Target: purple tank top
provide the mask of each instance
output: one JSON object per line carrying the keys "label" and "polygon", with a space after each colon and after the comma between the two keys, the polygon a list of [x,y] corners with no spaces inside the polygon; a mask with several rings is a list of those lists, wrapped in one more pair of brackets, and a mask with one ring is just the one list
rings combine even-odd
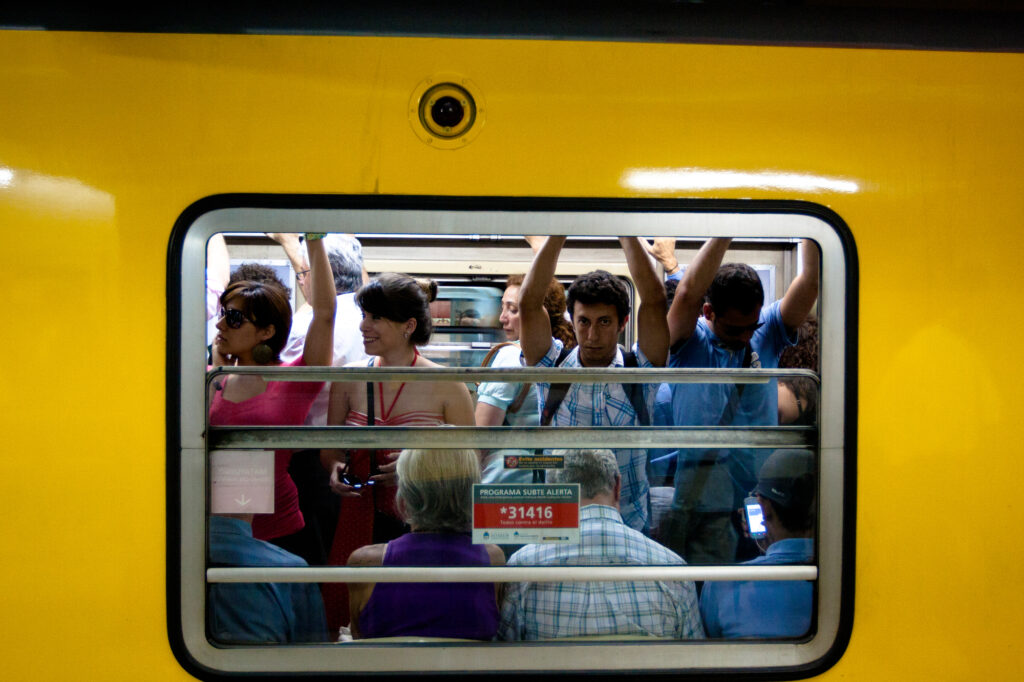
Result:
{"label": "purple tank top", "polygon": [[[492,640],[497,631],[499,619],[494,583],[377,583],[359,617],[359,626],[363,637],[416,636]],[[382,566],[490,566],[490,560],[484,545],[473,545],[468,535],[440,533],[408,533],[387,543]]]}

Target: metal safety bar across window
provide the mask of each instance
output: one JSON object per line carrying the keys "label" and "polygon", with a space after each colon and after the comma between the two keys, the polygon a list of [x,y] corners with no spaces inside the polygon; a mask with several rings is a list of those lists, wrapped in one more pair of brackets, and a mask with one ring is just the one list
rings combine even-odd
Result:
{"label": "metal safety bar across window", "polygon": [[[426,448],[495,448],[504,447],[557,448],[606,447],[776,448],[815,448],[818,431],[813,427],[646,427],[365,427],[339,426],[315,427],[217,426],[207,428],[208,449],[328,448],[337,447],[340,434],[344,432],[345,448],[413,447]],[[815,565],[757,566],[722,565],[718,566],[617,566],[527,567],[418,567],[208,568],[208,583],[292,582],[319,583],[374,582],[604,582],[654,580],[689,581],[815,581],[819,571]],[[703,383],[764,384],[777,378],[804,377],[819,385],[820,379],[814,371],[795,369],[537,368],[432,368],[216,367],[207,373],[207,386],[223,374],[255,375],[269,381],[478,381],[602,383]]]}

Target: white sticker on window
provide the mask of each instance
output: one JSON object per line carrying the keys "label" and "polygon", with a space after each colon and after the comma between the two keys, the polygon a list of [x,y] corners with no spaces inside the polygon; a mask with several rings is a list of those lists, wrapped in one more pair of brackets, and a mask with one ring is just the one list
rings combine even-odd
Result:
{"label": "white sticker on window", "polygon": [[214,450],[210,456],[211,512],[215,514],[268,514],[274,512],[274,451]]}

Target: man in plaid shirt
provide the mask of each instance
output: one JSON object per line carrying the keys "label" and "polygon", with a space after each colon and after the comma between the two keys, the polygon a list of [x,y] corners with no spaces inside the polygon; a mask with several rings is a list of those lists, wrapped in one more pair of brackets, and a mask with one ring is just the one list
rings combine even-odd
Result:
{"label": "man in plaid shirt", "polygon": [[[505,640],[532,640],[584,636],[617,635],[643,635],[662,638],[697,639],[705,637],[693,582],[659,581],[616,582],[509,583],[502,605],[498,638]],[[559,451],[565,456],[564,468],[551,473],[557,483],[579,483],[581,487],[580,544],[527,545],[513,554],[508,561],[508,566],[681,565],[685,563],[679,556],[624,524],[618,510],[621,481],[615,456],[610,450]]]}
{"label": "man in plaid shirt", "polygon": [[[551,236],[540,246],[520,289],[519,298],[521,328],[520,343],[525,363],[530,366],[554,367],[625,367],[625,357],[617,340],[627,323],[629,312],[629,294],[622,281],[607,272],[598,270],[577,277],[567,291],[567,304],[578,344],[559,364],[563,346],[560,340],[552,338],[550,320],[543,303],[548,284],[553,276],[565,236]],[[663,367],[666,363],[669,345],[665,290],[639,237],[619,238],[640,300],[637,311],[638,339],[634,348],[637,367]],[[634,426],[643,423],[627,384],[572,384],[551,419],[552,426]],[[621,499],[622,516],[629,527],[644,532],[648,530],[649,488],[646,470],[647,449],[618,449],[616,453],[622,482]],[[653,414],[658,383],[636,385],[643,394],[638,397],[648,416]],[[551,383],[537,383],[542,412],[551,392]]]}

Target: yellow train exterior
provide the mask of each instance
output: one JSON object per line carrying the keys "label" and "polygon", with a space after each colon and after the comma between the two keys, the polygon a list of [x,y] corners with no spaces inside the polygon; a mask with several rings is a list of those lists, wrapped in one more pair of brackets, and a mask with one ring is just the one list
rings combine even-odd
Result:
{"label": "yellow train exterior", "polygon": [[[224,193],[371,194],[541,197],[795,199],[823,204],[845,219],[856,243],[860,267],[857,519],[854,626],[848,648],[823,679],[1019,679],[1024,673],[1018,643],[1024,628],[1024,562],[1019,462],[1020,359],[1024,193],[1020,188],[1024,130],[1024,54],[1002,53],[573,41],[3,31],[0,39],[0,223],[6,255],[0,281],[14,303],[4,325],[7,350],[0,374],[3,405],[2,676],[7,679],[189,679],[171,652],[167,631],[165,375],[168,245],[174,221],[196,199]],[[476,139],[457,150],[424,144],[409,125],[409,93],[438,72],[469,77],[486,99],[486,120]],[[715,171],[729,180],[706,186],[639,187],[624,181],[636,169]]]}

